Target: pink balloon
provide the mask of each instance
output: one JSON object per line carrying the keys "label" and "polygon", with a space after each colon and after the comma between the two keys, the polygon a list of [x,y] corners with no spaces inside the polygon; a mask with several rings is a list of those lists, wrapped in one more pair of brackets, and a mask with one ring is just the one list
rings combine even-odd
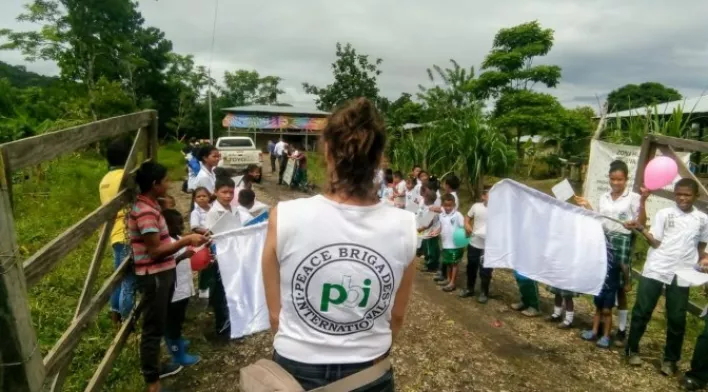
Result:
{"label": "pink balloon", "polygon": [[678,174],[678,167],[675,161],[671,158],[664,156],[657,156],[648,163],[644,172],[644,186],[650,190],[658,190],[672,183]]}

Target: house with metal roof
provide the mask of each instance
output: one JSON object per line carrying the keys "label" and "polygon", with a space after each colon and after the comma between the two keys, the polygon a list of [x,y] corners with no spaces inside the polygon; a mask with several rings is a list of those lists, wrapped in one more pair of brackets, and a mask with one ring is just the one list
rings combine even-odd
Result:
{"label": "house with metal roof", "polygon": [[222,124],[228,135],[252,135],[257,146],[261,147],[267,144],[268,139],[274,140],[281,138],[289,143],[301,144],[309,150],[314,144],[317,138],[325,127],[330,113],[311,108],[290,106],[268,105],[249,105],[245,106],[230,107],[221,109],[225,114]]}
{"label": "house with metal roof", "polygon": [[673,114],[676,109],[680,109],[685,115],[692,115],[692,117],[704,117],[708,116],[708,94],[702,96],[688,99],[684,99],[657,104],[656,106],[640,107],[622,111],[607,114],[605,118],[624,118],[652,115],[669,116]]}

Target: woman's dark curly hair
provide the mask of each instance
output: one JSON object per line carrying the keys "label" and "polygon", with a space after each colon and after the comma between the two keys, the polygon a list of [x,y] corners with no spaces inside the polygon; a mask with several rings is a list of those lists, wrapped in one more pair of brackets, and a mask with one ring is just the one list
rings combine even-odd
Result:
{"label": "woman's dark curly hair", "polygon": [[371,101],[365,98],[358,98],[346,103],[335,111],[330,117],[322,135],[322,141],[330,166],[328,191],[332,193],[342,192],[351,197],[357,197],[365,199],[375,198],[374,179],[375,173],[380,164],[386,143],[386,134],[382,117]]}

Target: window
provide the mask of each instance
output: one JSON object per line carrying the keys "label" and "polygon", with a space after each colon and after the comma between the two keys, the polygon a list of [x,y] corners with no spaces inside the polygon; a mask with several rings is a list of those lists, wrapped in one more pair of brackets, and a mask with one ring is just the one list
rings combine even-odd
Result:
{"label": "window", "polygon": [[217,148],[228,147],[255,148],[251,139],[245,138],[222,138],[224,139],[219,139],[218,143]]}

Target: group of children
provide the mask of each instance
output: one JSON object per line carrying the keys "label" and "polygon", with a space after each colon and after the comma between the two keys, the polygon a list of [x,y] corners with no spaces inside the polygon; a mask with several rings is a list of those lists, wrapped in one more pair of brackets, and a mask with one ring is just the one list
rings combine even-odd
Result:
{"label": "group of children", "polygon": [[[190,232],[206,235],[211,234],[210,230],[224,214],[237,215],[242,225],[254,218],[255,193],[252,189],[252,183],[258,181],[261,171],[250,167],[242,175],[234,178],[224,171],[217,171],[214,177],[214,183],[191,190],[192,198],[190,217]],[[186,352],[191,341],[184,339],[182,334],[184,321],[190,298],[196,295],[194,284],[193,270],[190,260],[201,249],[180,248],[173,256],[177,264],[174,291],[168,311],[168,321],[166,325],[164,338],[173,362],[165,369],[171,369],[170,373],[161,376],[174,375],[181,367],[194,365],[200,361],[200,357]],[[212,244],[209,248],[211,261],[205,269],[199,271],[199,293],[201,298],[208,298],[209,305],[213,308],[215,324],[215,338],[220,339],[230,339],[230,324],[226,296],[218,266],[218,257]],[[166,194],[158,199],[162,214],[173,242],[177,242],[185,232],[185,223],[182,215],[176,208],[175,198]]]}
{"label": "group of children", "polygon": [[[708,273],[708,255],[704,252],[708,238],[708,216],[692,206],[698,197],[699,184],[692,179],[681,179],[675,185],[675,206],[658,211],[652,222],[651,229],[646,228],[646,201],[650,193],[643,188],[640,195],[628,189],[628,166],[620,160],[611,163],[608,173],[610,190],[600,198],[599,205],[593,208],[585,198],[575,197],[576,204],[609,218],[604,223],[607,253],[607,273],[601,293],[594,297],[595,312],[591,329],[581,333],[581,339],[594,342],[599,348],[609,348],[612,343],[624,348],[629,364],[636,366],[642,363],[639,353],[639,342],[645,331],[661,293],[665,291],[667,307],[667,330],[666,345],[661,370],[665,375],[672,375],[677,371],[685,330],[689,288],[677,279],[676,273],[680,268],[693,267]],[[460,180],[453,173],[445,177],[441,188],[437,179],[416,166],[405,180],[400,172],[382,168],[376,179],[380,184],[379,195],[384,203],[416,213],[420,238],[418,255],[425,259],[424,272],[438,272],[434,279],[447,292],[454,291],[458,267],[465,251],[455,241],[454,232],[462,227],[470,238],[467,248],[467,287],[459,292],[460,297],[472,297],[477,277],[481,280],[478,303],[488,302],[492,270],[484,267],[484,251],[486,232],[488,194],[486,187],[464,218],[459,211],[458,191]],[[629,327],[628,320],[627,294],[631,289],[631,262],[633,245],[637,236],[644,236],[650,247],[640,281]],[[551,287],[550,291],[554,294],[554,311],[546,320],[557,324],[560,329],[568,329],[574,326],[574,297],[579,294]],[[529,317],[540,316],[537,283],[515,272],[522,300],[510,306]],[[702,374],[686,378],[687,388],[708,384],[708,363],[700,363]],[[613,335],[613,307],[618,307],[618,326]],[[692,366],[696,367],[697,357],[708,356],[696,350]]]}

